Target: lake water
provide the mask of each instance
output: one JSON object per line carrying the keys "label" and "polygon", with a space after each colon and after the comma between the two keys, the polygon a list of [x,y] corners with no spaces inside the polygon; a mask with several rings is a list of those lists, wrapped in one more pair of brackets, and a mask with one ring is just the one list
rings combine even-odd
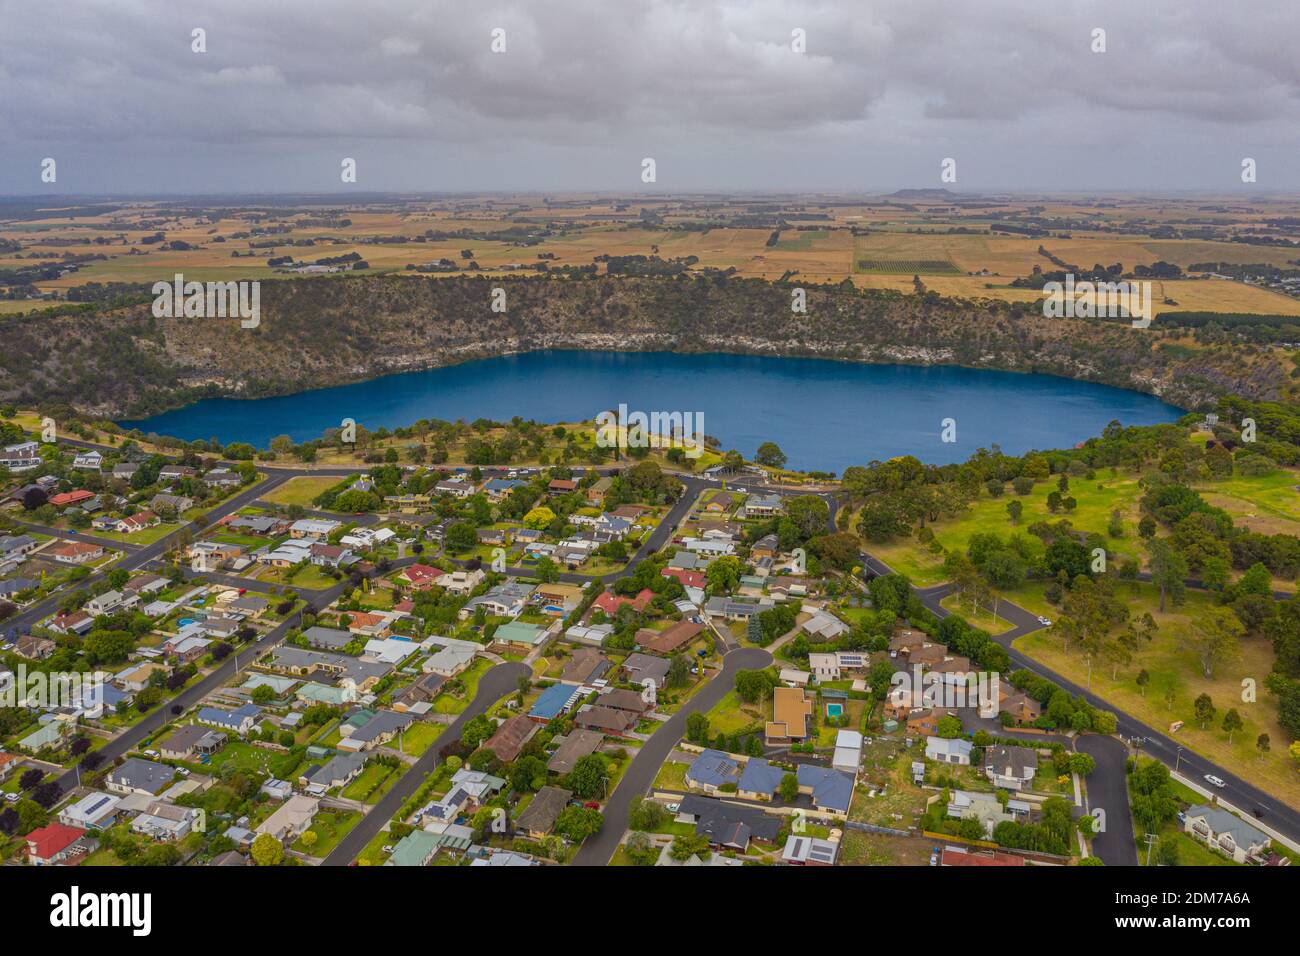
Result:
{"label": "lake water", "polygon": [[[421,418],[471,421],[480,417],[505,421],[515,416],[545,422],[588,420],[624,402],[629,411],[703,413],[703,431],[750,457],[762,441],[776,441],[796,468],[842,471],[847,466],[909,453],[936,465],[964,460],[977,449],[997,443],[1007,454],[1069,446],[1098,434],[1114,418],[1128,426],[1173,421],[1181,411],[1146,394],[1056,377],[962,368],[872,365],[811,359],[702,354],[542,351],[384,377],[365,382],[258,400],[208,399],[143,420],[120,422],[123,426],[194,440],[246,441],[264,449],[272,437],[286,433],[298,441],[315,438],[348,417],[370,429],[408,425]],[[956,442],[942,442],[943,419],[955,419]]]}

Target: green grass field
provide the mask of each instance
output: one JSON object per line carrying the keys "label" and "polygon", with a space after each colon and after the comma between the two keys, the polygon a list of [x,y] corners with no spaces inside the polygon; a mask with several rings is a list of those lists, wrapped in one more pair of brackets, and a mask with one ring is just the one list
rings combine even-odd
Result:
{"label": "green grass field", "polygon": [[336,477],[297,477],[291,479],[265,495],[264,500],[278,504],[311,507],[313,499],[324,491],[339,483],[340,479]]}
{"label": "green grass field", "polygon": [[[1137,502],[1141,494],[1136,479],[1129,477],[1110,478],[1100,475],[1094,480],[1072,479],[1065,496],[1073,496],[1078,503],[1074,512],[1051,513],[1046,504],[1049,493],[1058,489],[1055,480],[1039,481],[1028,496],[1017,496],[1009,486],[1003,497],[994,499],[983,494],[963,515],[929,525],[946,550],[964,553],[973,534],[992,531],[1004,537],[1014,533],[1023,535],[1037,551],[1042,549],[1041,542],[1028,534],[1028,527],[1036,521],[1054,522],[1066,517],[1077,530],[1099,533],[1106,537],[1108,553],[1122,557],[1138,557],[1140,553],[1137,531]],[[927,546],[912,538],[883,544],[866,543],[867,550],[898,572],[908,575],[914,583],[923,586],[942,583],[945,579],[942,569],[943,555],[930,553]],[[1119,539],[1106,536],[1111,512],[1116,508],[1124,515],[1125,535]],[[1021,500],[1023,511],[1018,526],[1011,523],[1005,506],[1014,498]]]}

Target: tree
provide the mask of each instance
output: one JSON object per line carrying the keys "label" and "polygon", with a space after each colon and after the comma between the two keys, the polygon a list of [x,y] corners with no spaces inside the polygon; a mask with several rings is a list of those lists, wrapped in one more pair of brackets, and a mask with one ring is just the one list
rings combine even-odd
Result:
{"label": "tree", "polygon": [[1203,730],[1215,715],[1216,709],[1209,695],[1205,693],[1201,693],[1194,701],[1194,712],[1197,719],[1201,724]]}
{"label": "tree", "polygon": [[1234,707],[1225,713],[1222,725],[1222,728],[1228,735],[1229,744],[1231,744],[1233,736],[1236,732],[1240,731],[1244,725],[1241,717],[1239,713]]}
{"label": "tree", "polygon": [[1152,539],[1148,542],[1149,567],[1153,583],[1159,588],[1160,596],[1159,611],[1163,613],[1166,607],[1166,596],[1176,605],[1182,604],[1185,589],[1185,583],[1189,569],[1186,558],[1166,539]]}
{"label": "tree", "polygon": [[307,830],[302,834],[301,839],[302,845],[309,849],[315,845],[319,840],[317,833],[313,830]]}
{"label": "tree", "polygon": [[1256,747],[1260,754],[1261,761],[1270,750],[1270,736],[1266,733],[1262,733],[1257,738],[1256,743]]}
{"label": "tree", "polygon": [[523,520],[526,527],[535,530],[545,529],[555,521],[556,515],[549,507],[539,506],[528,511]]}
{"label": "tree", "polygon": [[787,457],[776,443],[768,441],[761,444],[757,449],[755,459],[760,464],[774,468],[783,468],[787,462]]}
{"label": "tree", "polygon": [[955,739],[960,737],[962,733],[962,726],[960,718],[954,715],[946,714],[937,721],[936,728],[937,736],[946,739]]}
{"label": "tree", "polygon": [[1187,640],[1187,646],[1196,654],[1205,678],[1212,679],[1216,668],[1235,660],[1240,653],[1239,641],[1245,629],[1234,613],[1227,607],[1208,608],[1193,621]]}
{"label": "tree", "polygon": [[706,581],[711,592],[716,595],[731,592],[738,584],[743,567],[739,559],[733,555],[723,555],[712,561],[706,569]]}
{"label": "tree", "polygon": [[1012,499],[1006,503],[1006,509],[1011,524],[1018,525],[1020,521],[1023,510],[1022,502],[1018,499]]}
{"label": "tree", "polygon": [[686,726],[686,735],[688,740],[695,743],[704,744],[708,742],[709,726],[709,721],[706,715],[697,711],[688,715]]}
{"label": "tree", "polygon": [[799,785],[797,775],[793,773],[785,773],[783,776],[779,785],[779,795],[783,801],[789,803],[797,799],[799,792]]}
{"label": "tree", "polygon": [[683,654],[673,654],[669,661],[669,666],[666,676],[665,681],[667,688],[678,688],[686,686],[690,680],[690,662]]}
{"label": "tree", "polygon": [[585,807],[567,806],[558,816],[555,823],[556,831],[576,843],[599,831],[603,823],[603,815],[597,810]]}
{"label": "tree", "polygon": [[668,813],[661,804],[656,801],[646,798],[638,798],[631,804],[628,814],[628,822],[631,829],[641,831],[655,831],[668,821]]}
{"label": "tree", "polygon": [[283,845],[269,833],[264,833],[255,838],[251,846],[251,856],[257,866],[277,866],[283,861],[284,855]]}
{"label": "tree", "polygon": [[768,670],[741,670],[736,673],[734,685],[736,694],[742,702],[753,704],[758,702],[770,694],[780,680]]}
{"label": "tree", "polygon": [[604,796],[608,782],[609,772],[604,758],[598,754],[590,754],[579,759],[566,778],[566,786],[576,795],[585,799],[590,799]]}

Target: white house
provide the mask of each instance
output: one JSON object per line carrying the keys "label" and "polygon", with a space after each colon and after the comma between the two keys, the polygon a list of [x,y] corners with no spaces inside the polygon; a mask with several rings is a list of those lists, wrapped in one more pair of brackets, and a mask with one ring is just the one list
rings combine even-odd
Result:
{"label": "white house", "polygon": [[958,738],[950,739],[931,736],[926,739],[926,758],[938,762],[962,765],[970,765],[971,761],[972,742]]}

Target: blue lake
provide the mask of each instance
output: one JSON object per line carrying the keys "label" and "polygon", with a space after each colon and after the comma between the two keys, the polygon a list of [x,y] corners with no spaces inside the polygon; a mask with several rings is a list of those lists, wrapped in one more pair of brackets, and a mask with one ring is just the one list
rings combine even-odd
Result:
{"label": "blue lake", "polygon": [[[190,440],[216,438],[225,443],[244,440],[264,449],[273,437],[284,433],[299,441],[318,437],[348,417],[370,429],[408,425],[421,418],[471,421],[479,417],[505,421],[515,416],[545,422],[587,420],[624,402],[630,411],[703,413],[703,431],[750,457],[762,441],[774,440],[788,456],[791,467],[841,471],[847,466],[909,453],[936,465],[964,460],[978,448],[998,444],[1007,454],[1069,446],[1096,435],[1113,419],[1129,425],[1169,422],[1180,416],[1180,410],[1142,393],[1055,377],[953,367],[880,366],[812,359],[703,354],[543,351],[389,376],[359,383],[264,399],[206,399],[183,408],[121,425]],[[942,421],[955,419],[956,442],[941,441]]]}

